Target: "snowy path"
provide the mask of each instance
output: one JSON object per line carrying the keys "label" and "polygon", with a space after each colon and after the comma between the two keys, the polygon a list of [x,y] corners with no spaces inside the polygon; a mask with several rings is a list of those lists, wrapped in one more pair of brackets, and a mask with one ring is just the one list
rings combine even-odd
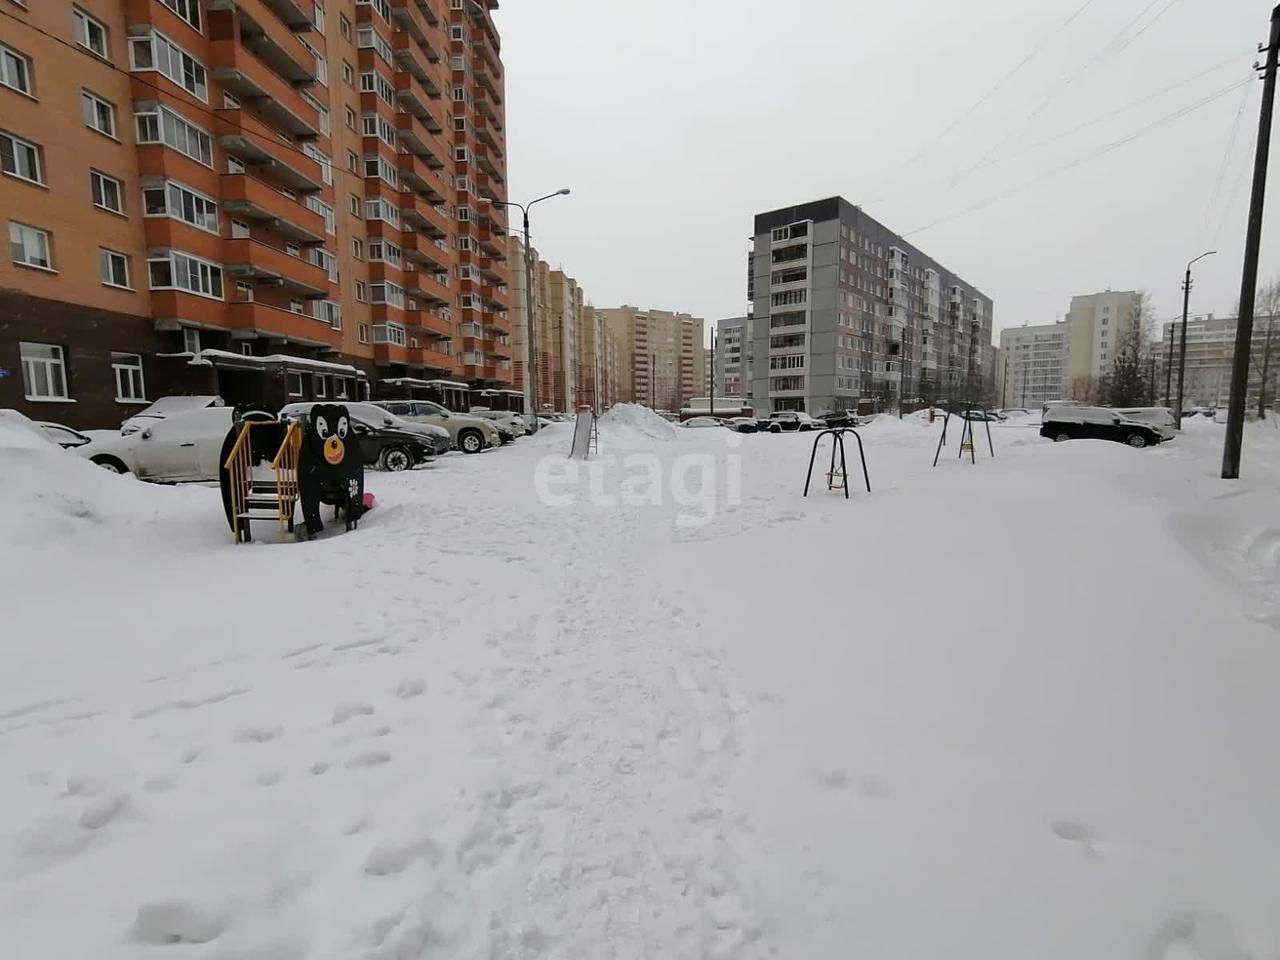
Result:
{"label": "snowy path", "polygon": [[[0,652],[0,916],[7,951],[26,960],[187,956],[208,960],[480,960],[905,956],[1270,960],[1280,956],[1279,772],[1269,758],[1279,718],[1280,540],[1273,512],[1280,439],[1251,446],[1247,483],[1228,488],[1213,479],[1217,435],[1211,423],[1158,451],[1038,443],[1033,431],[996,431],[997,461],[930,467],[933,432],[885,422],[866,431],[873,496],[799,498],[808,437],[749,437],[734,447],[702,430],[661,442],[641,432],[604,433],[605,455],[654,454],[666,476],[689,454],[715,464],[717,498],[705,524],[676,522],[699,507],[689,499],[593,506],[585,478],[567,507],[534,500],[539,460],[564,455],[555,436],[373,482],[380,506],[353,536],[232,548],[210,490],[162,490],[76,470],[62,476],[3,451],[0,484],[36,508],[0,517],[14,537],[0,552],[8,628]],[[730,456],[742,457],[741,498],[723,497]],[[599,486],[618,501],[627,487],[615,470]]]}

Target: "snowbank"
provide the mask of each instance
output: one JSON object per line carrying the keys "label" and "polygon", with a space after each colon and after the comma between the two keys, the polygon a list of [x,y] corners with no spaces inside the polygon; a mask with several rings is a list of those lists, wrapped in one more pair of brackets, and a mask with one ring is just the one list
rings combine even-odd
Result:
{"label": "snowbank", "polygon": [[602,436],[609,440],[627,443],[643,440],[671,441],[677,437],[676,428],[669,422],[644,405],[630,403],[620,403],[613,406],[599,418],[599,425]]}

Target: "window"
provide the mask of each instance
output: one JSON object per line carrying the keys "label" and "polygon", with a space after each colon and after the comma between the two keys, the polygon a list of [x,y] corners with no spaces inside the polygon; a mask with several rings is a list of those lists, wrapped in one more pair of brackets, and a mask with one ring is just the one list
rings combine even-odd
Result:
{"label": "window", "polygon": [[39,184],[43,183],[40,147],[4,132],[0,132],[0,168],[5,174]]}
{"label": "window", "polygon": [[64,354],[61,346],[39,343],[19,342],[25,395],[28,400],[70,400],[67,388]]}
{"label": "window", "polygon": [[246,172],[246,167],[243,161],[234,156],[228,155],[226,158],[227,172],[230,174],[242,174]]}
{"label": "window", "polygon": [[131,289],[130,281],[129,258],[121,253],[105,249],[100,249],[99,254],[101,282],[105,285],[127,289]]}
{"label": "window", "polygon": [[400,226],[400,217],[398,208],[385,199],[380,197],[366,200],[366,220],[381,220],[395,226]]}
{"label": "window", "polygon": [[[140,113],[136,115],[138,143],[142,144],[151,143],[161,143],[212,169],[212,142],[209,134],[162,105],[156,112]],[[235,172],[243,172],[243,165],[240,170]],[[230,157],[228,163],[230,169]]]}
{"label": "window", "polygon": [[343,377],[335,377],[334,383],[336,399],[347,399],[348,395],[348,379]]}
{"label": "window", "polygon": [[148,35],[131,37],[129,43],[132,71],[157,71],[201,100],[207,102],[206,71],[204,65],[160,33],[154,32]]}
{"label": "window", "polygon": [[232,239],[251,239],[251,229],[249,224],[245,221],[232,218],[231,225],[230,235]]}
{"label": "window", "polygon": [[91,170],[90,174],[92,199],[95,206],[119,214],[123,214],[123,191],[121,181],[95,170]]}
{"label": "window", "polygon": [[450,29],[450,38],[454,41],[465,41],[465,33],[464,28],[460,25],[452,25]]}
{"label": "window", "polygon": [[344,108],[344,119],[345,125],[352,130],[357,130],[356,121],[357,117],[355,111],[349,106]]}
{"label": "window", "polygon": [[365,71],[360,74],[360,91],[366,93],[376,93],[379,99],[393,107],[395,103],[395,90],[393,84],[377,71]]}
{"label": "window", "polygon": [[455,147],[454,153],[455,161],[460,162],[468,162],[470,154],[469,149],[464,145],[459,145]]}
{"label": "window", "polygon": [[159,0],[163,5],[167,7],[197,31],[201,30],[200,10],[198,0]]}
{"label": "window", "polygon": [[405,305],[405,301],[403,288],[396,284],[388,281],[382,281],[371,284],[371,300],[375,303],[384,303],[388,305],[403,309]]}
{"label": "window", "polygon": [[240,109],[242,105],[240,99],[224,90],[223,95],[223,109],[233,110]]}
{"label": "window", "polygon": [[289,396],[303,396],[303,385],[302,374],[295,372],[289,372],[287,375],[287,388]]}
{"label": "window", "polygon": [[344,15],[340,14],[339,21],[340,33],[343,38],[350,40],[352,35],[351,28],[351,21]]}
{"label": "window", "polygon": [[141,356],[136,354],[111,352],[111,362],[116,384],[116,401],[145,401],[145,394]]}
{"label": "window", "polygon": [[370,341],[370,335],[369,324],[365,323],[359,323],[357,331],[358,335],[358,342],[362,344],[368,344]]}
{"label": "window", "polygon": [[295,314],[304,314],[303,303],[301,300],[294,298],[290,299],[290,311]]}
{"label": "window", "polygon": [[33,95],[31,62],[26,56],[5,45],[0,44],[0,84],[28,95]]}
{"label": "window", "polygon": [[184,352],[196,355],[201,352],[200,333],[197,328],[186,327],[182,328]]}
{"label": "window", "polygon": [[348,62],[344,60],[342,64],[342,77],[345,84],[355,87],[355,71],[353,66]]}
{"label": "window", "polygon": [[252,341],[242,341],[240,345],[240,354],[246,356],[254,356],[254,350]]}
{"label": "window", "polygon": [[358,260],[363,259],[363,241],[358,238],[352,238],[351,243],[351,249],[352,257]]}
{"label": "window", "polygon": [[167,181],[163,187],[143,189],[145,216],[167,216],[191,224],[211,233],[220,233],[216,202],[210,198],[194,191],[177,182]]}
{"label": "window", "polygon": [[370,240],[369,245],[369,260],[389,263],[399,267],[402,263],[402,250],[394,244],[384,240]]}
{"label": "window", "polygon": [[357,46],[363,48],[372,48],[389,65],[393,63],[394,55],[392,47],[378,31],[371,25],[364,25],[359,27],[357,34]]}
{"label": "window", "polygon": [[319,33],[323,35],[325,31],[325,8],[321,0],[314,0],[313,13],[312,21]]}
{"label": "window", "polygon": [[108,59],[108,34],[106,26],[78,8],[73,8],[73,31],[78,44],[104,59]]}
{"label": "window", "polygon": [[170,251],[166,256],[148,260],[151,289],[178,289],[209,298],[221,300],[223,295],[221,266],[178,251]]}
{"label": "window", "polygon": [[236,300],[243,302],[254,302],[254,288],[252,283],[241,281],[236,281]]}
{"label": "window", "polygon": [[357,5],[364,5],[371,6],[381,16],[383,20],[389,23],[391,18],[390,13],[390,6],[387,0],[356,0]]}
{"label": "window", "polygon": [[315,398],[322,399],[328,397],[328,387],[329,377],[318,373],[314,378],[314,384]]}
{"label": "window", "polygon": [[382,157],[374,155],[365,157],[365,176],[369,178],[377,178],[394,188],[399,187],[398,169],[394,164]]}
{"label": "window", "polygon": [[355,194],[351,194],[349,197],[349,213],[359,219],[361,216],[361,209],[362,205],[359,196]]}
{"label": "window", "polygon": [[358,172],[359,160],[359,156],[353,151],[347,151],[347,163],[348,169],[352,172]]}
{"label": "window", "polygon": [[375,325],[373,331],[375,343],[389,343],[400,346],[406,345],[406,334],[405,329],[402,325],[393,323]]}
{"label": "window", "polygon": [[359,302],[366,302],[367,298],[366,293],[366,285],[363,281],[357,280],[354,283],[355,299]]}
{"label": "window", "polygon": [[11,221],[9,230],[11,258],[15,264],[49,270],[53,270],[50,236],[45,230]]}
{"label": "window", "polygon": [[379,114],[366,114],[363,116],[362,131],[364,136],[376,137],[391,147],[396,147],[396,133],[394,124]]}

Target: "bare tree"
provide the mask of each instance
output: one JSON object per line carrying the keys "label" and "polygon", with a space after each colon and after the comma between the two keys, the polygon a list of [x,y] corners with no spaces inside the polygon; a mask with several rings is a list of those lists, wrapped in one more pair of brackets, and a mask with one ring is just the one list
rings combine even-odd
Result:
{"label": "bare tree", "polygon": [[1252,346],[1254,364],[1260,365],[1260,379],[1258,397],[1258,415],[1261,420],[1266,418],[1266,400],[1270,370],[1270,357],[1273,343],[1272,330],[1276,315],[1280,310],[1280,279],[1274,279],[1258,291],[1256,316],[1260,320],[1265,318],[1266,328],[1265,338],[1261,346]]}

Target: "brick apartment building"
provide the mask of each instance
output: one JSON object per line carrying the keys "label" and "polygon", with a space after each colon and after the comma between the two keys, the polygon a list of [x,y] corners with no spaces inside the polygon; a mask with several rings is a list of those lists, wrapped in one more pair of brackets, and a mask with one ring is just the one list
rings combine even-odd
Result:
{"label": "brick apartment building", "polygon": [[705,366],[704,321],[688,314],[623,306],[596,310],[617,343],[624,368],[618,394],[619,400],[644,404],[658,410],[679,411],[690,398],[706,395]]}
{"label": "brick apartment building", "polygon": [[814,414],[886,404],[923,395],[960,400],[979,395],[995,373],[991,299],[840,196],[757,214],[754,225],[753,267],[747,295],[753,302],[751,386],[749,392],[757,411],[804,410]]}
{"label": "brick apartment building", "polygon": [[114,426],[146,402],[166,394],[217,393],[230,403],[283,404],[286,400],[419,394],[476,403],[479,391],[508,389],[512,381],[505,213],[482,199],[506,197],[503,72],[490,0],[53,0],[3,4],[0,15],[0,210],[10,245],[0,261],[0,406],[82,427]]}

